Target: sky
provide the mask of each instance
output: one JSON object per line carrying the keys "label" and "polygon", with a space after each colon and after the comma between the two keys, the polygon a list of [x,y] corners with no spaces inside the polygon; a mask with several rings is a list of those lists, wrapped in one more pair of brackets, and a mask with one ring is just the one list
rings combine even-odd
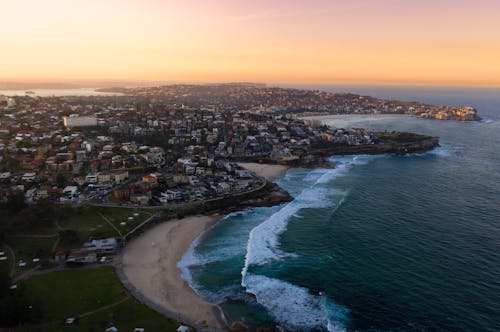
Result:
{"label": "sky", "polygon": [[0,80],[24,81],[119,80],[209,82],[246,81],[270,83],[300,83],[323,84],[342,82],[489,85],[500,85],[500,0],[494,0],[301,0],[10,0],[0,0]]}

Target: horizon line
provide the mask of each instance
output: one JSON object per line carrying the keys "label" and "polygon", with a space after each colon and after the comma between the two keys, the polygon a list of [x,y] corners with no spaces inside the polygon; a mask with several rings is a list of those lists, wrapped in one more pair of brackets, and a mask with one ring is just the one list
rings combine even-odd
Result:
{"label": "horizon line", "polygon": [[237,80],[179,80],[157,79],[115,79],[111,78],[99,79],[90,79],[86,78],[82,79],[60,79],[56,78],[38,79],[22,79],[0,78],[0,89],[5,90],[15,90],[16,88],[1,87],[4,85],[41,85],[58,84],[62,85],[95,84],[97,85],[102,84],[139,84],[144,86],[157,84],[161,85],[192,84],[199,85],[222,84],[264,84],[268,86],[308,87],[315,86],[397,86],[456,87],[498,88],[500,88],[500,82],[496,83],[488,82],[469,83],[465,82],[438,82],[404,81],[350,80],[326,81],[271,81]]}

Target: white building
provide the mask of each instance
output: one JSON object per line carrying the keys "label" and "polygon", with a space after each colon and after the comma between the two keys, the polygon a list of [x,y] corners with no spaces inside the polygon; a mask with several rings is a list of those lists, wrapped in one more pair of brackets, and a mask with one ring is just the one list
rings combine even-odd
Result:
{"label": "white building", "polygon": [[93,126],[97,126],[99,120],[95,117],[89,116],[78,116],[72,115],[68,117],[67,116],[63,117],[63,122],[65,127],[78,127]]}
{"label": "white building", "polygon": [[36,178],[36,173],[26,173],[22,175],[22,181],[30,182],[34,182]]}

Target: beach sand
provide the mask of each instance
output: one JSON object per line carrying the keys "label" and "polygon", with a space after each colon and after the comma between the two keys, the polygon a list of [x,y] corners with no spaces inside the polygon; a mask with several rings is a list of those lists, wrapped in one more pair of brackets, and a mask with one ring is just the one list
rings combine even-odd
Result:
{"label": "beach sand", "polygon": [[240,166],[247,169],[252,172],[256,174],[257,176],[265,178],[267,180],[272,182],[281,177],[285,175],[289,167],[282,165],[265,164],[251,163],[236,163]]}
{"label": "beach sand", "polygon": [[217,307],[202,300],[181,277],[181,272],[177,265],[194,240],[203,232],[211,227],[219,220],[221,216],[193,216],[182,219],[165,222],[154,227],[129,243],[124,250],[123,259],[123,271],[129,282],[144,297],[169,313],[173,313],[172,318],[177,318],[195,326],[221,330],[226,328],[221,316],[221,312]]}

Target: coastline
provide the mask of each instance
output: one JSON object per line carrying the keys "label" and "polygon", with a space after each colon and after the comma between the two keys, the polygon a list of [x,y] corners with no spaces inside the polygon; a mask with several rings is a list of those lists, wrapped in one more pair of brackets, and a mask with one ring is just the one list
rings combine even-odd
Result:
{"label": "coastline", "polygon": [[129,243],[124,250],[122,258],[123,273],[128,282],[138,293],[166,315],[180,320],[199,329],[209,328],[219,330],[226,330],[226,325],[222,318],[222,314],[218,307],[201,299],[181,276],[181,270],[176,266],[196,238],[214,225],[220,220],[221,215],[211,215],[209,216],[194,216],[173,220],[157,225]]}
{"label": "coastline", "polygon": [[[133,294],[137,298],[146,304],[167,316],[189,324],[200,330],[227,330],[228,328],[224,320],[222,311],[216,306],[203,300],[190,286],[187,281],[182,278],[184,271],[177,265],[196,240],[206,231],[215,225],[224,216],[217,214],[190,216],[185,218],[166,221],[148,230],[127,244],[122,254],[122,265],[118,273],[124,284]],[[278,165],[251,163],[237,163],[242,167],[271,182],[283,177],[291,167],[283,165]]]}

